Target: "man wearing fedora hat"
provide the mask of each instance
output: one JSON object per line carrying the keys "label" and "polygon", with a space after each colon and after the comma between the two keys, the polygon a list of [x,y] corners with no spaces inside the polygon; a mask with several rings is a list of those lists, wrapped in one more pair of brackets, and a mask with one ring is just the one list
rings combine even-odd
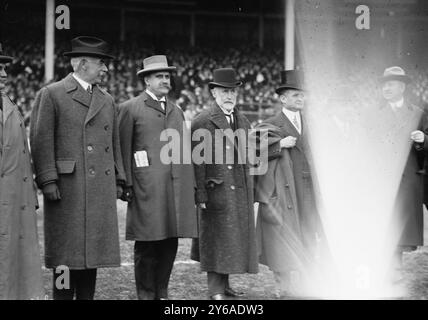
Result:
{"label": "man wearing fedora hat", "polygon": [[44,294],[43,289],[41,266],[37,229],[37,222],[36,207],[38,206],[36,189],[34,183],[30,156],[24,122],[19,110],[5,93],[5,88],[7,80],[6,66],[13,61],[12,57],[5,55],[0,44],[0,204],[0,300],[25,299],[42,299]]}
{"label": "man wearing fedora hat", "polygon": [[[232,289],[229,284],[229,274],[258,273],[258,267],[255,237],[255,224],[253,208],[253,179],[249,172],[249,161],[239,161],[239,155],[246,144],[235,138],[230,139],[228,135],[225,144],[223,137],[228,129],[234,133],[242,131],[247,138],[250,124],[246,117],[236,108],[238,89],[243,83],[237,79],[236,71],[231,68],[223,68],[214,70],[213,81],[208,84],[216,103],[210,108],[201,112],[192,122],[192,132],[201,129],[208,131],[211,137],[220,137],[215,133],[222,132],[221,141],[210,142],[204,138],[204,151],[213,157],[201,163],[194,163],[196,182],[196,201],[199,207],[199,252],[195,253],[200,262],[201,270],[207,272],[208,290],[211,299],[220,300],[230,297],[237,297],[244,294]],[[216,163],[218,149],[222,151],[222,163]],[[228,161],[227,156],[231,149],[235,156]],[[194,147],[202,145],[194,141]]]}
{"label": "man wearing fedora hat", "polygon": [[178,246],[178,238],[194,238],[197,234],[197,219],[194,198],[194,175],[191,163],[171,163],[163,157],[162,151],[169,142],[160,138],[166,131],[176,133],[181,139],[180,154],[183,155],[184,150],[190,150],[190,141],[185,140],[187,128],[182,110],[167,99],[170,88],[171,72],[177,68],[168,65],[166,56],[156,55],[144,59],[142,68],[137,74],[144,83],[146,88],[142,94],[121,104],[119,114],[121,147],[126,175],[126,185],[122,199],[128,201],[126,233],[126,239],[135,241],[134,252],[134,262],[136,286],[138,298],[147,300],[168,298],[168,285]]}
{"label": "man wearing fedora hat", "polygon": [[[395,256],[393,275],[393,281],[400,280],[401,276],[400,270],[401,266],[402,253],[414,250],[423,243],[423,199],[424,159],[426,147],[426,114],[421,108],[409,102],[405,95],[406,86],[412,81],[401,67],[393,66],[385,70],[380,82],[384,100],[378,111],[376,127],[383,131],[381,136],[384,142],[385,149],[389,146],[394,150],[394,157],[398,149],[403,146],[405,164],[394,205],[393,214],[393,220],[396,239],[398,243]],[[422,129],[425,128],[425,134]]]}
{"label": "man wearing fedora hat", "polygon": [[307,135],[305,125],[304,111],[305,103],[305,92],[302,86],[302,75],[297,70],[281,71],[281,85],[276,89],[282,108],[276,115],[266,120],[255,128],[264,134],[268,134],[268,170],[265,175],[257,177],[255,199],[259,203],[257,227],[257,234],[260,247],[260,262],[268,266],[274,273],[279,289],[280,296],[296,295],[302,288],[302,283],[306,269],[315,256],[315,249],[322,235],[321,226],[315,201],[315,195],[309,159],[309,151],[306,139]]}
{"label": "man wearing fedora hat", "polygon": [[[109,54],[107,42],[94,37],[82,36],[71,40],[72,50],[63,54],[70,58],[73,72],[60,81],[45,86],[37,93],[31,118],[30,138],[37,184],[44,193],[45,267],[53,269],[53,299],[93,299],[95,290],[97,267],[120,267],[120,261],[116,199],[121,196],[123,183],[125,179],[121,157],[116,104],[113,98],[98,86],[108,70],[104,60],[114,58]],[[64,286],[62,282],[64,266],[69,270],[69,286]]]}

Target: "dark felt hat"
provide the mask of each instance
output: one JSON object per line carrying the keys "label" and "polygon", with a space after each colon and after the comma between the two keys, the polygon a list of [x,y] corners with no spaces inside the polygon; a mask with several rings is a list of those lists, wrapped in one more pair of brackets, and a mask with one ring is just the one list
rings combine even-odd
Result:
{"label": "dark felt hat", "polygon": [[233,88],[238,87],[242,85],[242,82],[237,79],[237,75],[234,69],[232,68],[222,68],[214,70],[213,75],[213,81],[208,84],[210,89],[215,88],[213,87]]}
{"label": "dark felt hat", "polygon": [[9,63],[13,61],[13,57],[9,56],[8,56],[3,53],[2,45],[0,42],[0,63]]}
{"label": "dark felt hat", "polygon": [[304,90],[302,84],[302,76],[301,72],[294,70],[284,70],[286,71],[281,71],[281,83],[279,87],[274,91],[278,94],[279,94],[283,91],[288,89],[299,90],[303,91]]}
{"label": "dark felt hat", "polygon": [[71,57],[87,56],[100,58],[105,59],[112,59],[116,58],[109,53],[109,48],[108,43],[101,39],[95,37],[87,36],[80,36],[71,40],[72,51],[66,52],[65,51],[64,56]]}

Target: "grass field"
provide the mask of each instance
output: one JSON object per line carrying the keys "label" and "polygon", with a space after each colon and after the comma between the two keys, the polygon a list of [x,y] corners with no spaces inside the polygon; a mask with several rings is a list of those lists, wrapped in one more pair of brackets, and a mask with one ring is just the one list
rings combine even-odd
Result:
{"label": "grass field", "polygon": [[[98,270],[97,287],[95,299],[110,300],[123,300],[136,299],[133,265],[133,242],[125,240],[125,226],[126,204],[118,200],[118,210],[122,267],[101,269]],[[190,254],[191,240],[185,239],[180,239],[178,252],[171,278],[169,289],[169,298],[179,300],[200,300],[207,299],[206,288],[206,274],[199,271],[199,264],[189,259]],[[405,284],[408,288],[408,295],[402,298],[409,299],[428,299],[428,248],[423,247],[405,256],[404,270]],[[265,266],[260,265],[260,272],[255,275],[235,275],[231,276],[232,287],[247,292],[246,299],[259,300],[266,300],[277,299],[275,292],[275,286],[272,274]],[[47,298],[52,299],[52,271],[44,269],[44,280]],[[43,232],[42,209],[38,210],[39,218],[39,235],[41,248],[43,257]],[[425,213],[425,244],[428,244],[428,215]],[[41,197],[38,202],[43,203]]]}

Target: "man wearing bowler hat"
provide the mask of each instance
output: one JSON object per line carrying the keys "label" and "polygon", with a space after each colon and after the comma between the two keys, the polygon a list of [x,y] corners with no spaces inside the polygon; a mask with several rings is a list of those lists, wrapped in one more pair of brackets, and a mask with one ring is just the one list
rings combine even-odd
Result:
{"label": "man wearing bowler hat", "polygon": [[6,69],[8,64],[12,62],[13,58],[4,54],[0,43],[0,300],[44,299],[41,265],[37,232],[37,223],[36,206],[38,205],[36,189],[34,184],[32,168],[25,127],[23,119],[17,107],[4,92],[7,81]]}
{"label": "man wearing bowler hat", "polygon": [[428,130],[425,112],[417,106],[409,102],[405,96],[406,86],[411,83],[411,79],[400,66],[393,66],[385,70],[383,75],[380,79],[382,93],[384,100],[379,109],[376,117],[377,123],[376,127],[384,131],[378,137],[385,142],[381,145],[386,148],[390,147],[393,153],[393,157],[404,152],[403,163],[404,167],[395,200],[393,212],[393,220],[394,234],[397,246],[395,254],[393,281],[401,281],[401,261],[403,252],[413,251],[419,246],[423,245],[423,212],[424,194],[423,187],[425,155],[427,148],[427,135]]}
{"label": "man wearing bowler hat", "polygon": [[125,177],[121,158],[117,114],[117,109],[113,98],[98,86],[108,70],[105,61],[114,57],[109,54],[107,42],[94,37],[80,36],[71,41],[72,51],[63,54],[71,60],[73,72],[60,81],[50,84],[39,91],[36,97],[31,118],[30,138],[37,184],[43,192],[44,198],[45,261],[47,268],[53,268],[53,299],[93,299],[95,290],[97,268],[106,267],[120,267],[120,260],[116,198],[121,197]]}
{"label": "man wearing bowler hat", "polygon": [[255,222],[253,208],[253,178],[249,173],[249,165],[245,153],[247,142],[239,137],[246,139],[250,128],[250,124],[246,117],[236,108],[238,89],[243,83],[237,79],[236,71],[231,68],[222,68],[213,71],[213,81],[208,84],[216,103],[210,108],[201,112],[192,122],[192,132],[203,130],[210,136],[204,137],[203,142],[193,141],[193,148],[203,145],[205,155],[203,161],[194,161],[196,181],[196,199],[199,209],[199,257],[201,270],[207,272],[208,288],[209,297],[214,300],[223,300],[229,297],[236,298],[244,294],[234,290],[229,285],[229,274],[258,273],[258,263],[255,236]]}
{"label": "man wearing bowler hat", "polygon": [[[187,128],[182,110],[168,100],[167,96],[171,88],[171,73],[177,68],[168,65],[166,56],[156,55],[144,59],[142,69],[137,73],[146,88],[142,94],[121,104],[119,114],[121,147],[126,175],[126,185],[122,199],[128,201],[126,235],[126,239],[135,241],[134,256],[135,279],[138,298],[148,300],[168,298],[168,285],[178,247],[178,238],[194,238],[197,234],[197,219],[194,198],[194,174],[190,159],[184,162],[184,154],[191,149],[189,136],[186,132]],[[168,132],[181,140],[172,147],[179,151],[179,158],[171,162],[166,151],[170,145],[167,139],[163,139]]]}
{"label": "man wearing bowler hat", "polygon": [[257,233],[260,246],[260,262],[268,266],[274,273],[279,289],[280,296],[284,297],[298,294],[302,287],[302,281],[309,262],[314,258],[316,246],[322,234],[321,225],[317,211],[309,158],[304,114],[305,98],[305,92],[302,85],[302,75],[299,71],[290,70],[281,72],[281,85],[276,89],[282,108],[276,115],[266,120],[256,128],[262,132],[268,133],[268,170],[266,174],[257,178],[255,200],[259,202],[257,228]]}

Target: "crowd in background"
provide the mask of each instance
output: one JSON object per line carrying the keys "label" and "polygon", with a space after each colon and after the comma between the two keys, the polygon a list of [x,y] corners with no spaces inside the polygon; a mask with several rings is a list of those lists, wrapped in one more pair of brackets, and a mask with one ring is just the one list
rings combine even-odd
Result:
{"label": "crowd in background", "polygon": [[[212,79],[212,70],[219,67],[234,67],[237,71],[240,78],[244,83],[238,97],[238,104],[245,110],[256,114],[260,109],[275,105],[277,99],[274,89],[280,81],[280,72],[283,68],[282,52],[274,50],[261,50],[247,47],[225,49],[199,48],[178,48],[165,50],[170,65],[176,66],[177,70],[173,80],[173,88],[171,96],[183,110],[189,109],[198,110],[210,105],[213,101],[207,85]],[[29,44],[15,43],[6,45],[7,53],[15,58],[14,62],[9,66],[8,72],[10,79],[8,93],[11,98],[19,107],[28,125],[32,103],[37,91],[44,85],[44,44],[39,42]],[[156,53],[155,48],[142,48],[135,44],[126,46],[116,46],[112,51],[117,59],[110,61],[108,77],[105,87],[118,103],[140,94],[143,89],[143,85],[136,75],[142,64],[143,58]],[[424,70],[410,76],[415,80],[411,88],[412,94],[416,99],[415,103],[428,104],[428,70]],[[59,80],[72,71],[69,60],[61,55],[68,49],[69,43],[60,44],[56,46],[54,81]],[[367,96],[367,90],[373,90],[376,84],[368,81],[364,72],[352,72],[352,79],[347,79],[352,83],[356,83],[352,90],[358,97],[361,90],[361,96]]]}

